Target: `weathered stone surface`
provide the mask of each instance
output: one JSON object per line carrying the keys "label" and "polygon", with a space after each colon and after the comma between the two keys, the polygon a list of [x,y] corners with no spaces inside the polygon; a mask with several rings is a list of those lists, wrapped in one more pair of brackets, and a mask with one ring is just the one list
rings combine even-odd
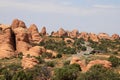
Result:
{"label": "weathered stone surface", "polygon": [[81,68],[82,71],[85,71],[86,69],[86,65],[84,60],[81,61],[78,57],[73,57],[71,61],[70,60],[70,64],[79,64]]}
{"label": "weathered stone surface", "polygon": [[93,66],[97,64],[100,64],[107,68],[111,68],[112,65],[111,62],[110,62],[106,60],[101,60],[97,59],[99,60],[94,60],[89,62],[87,66],[86,71],[87,71]]}
{"label": "weathered stone surface", "polygon": [[70,42],[74,43],[74,40],[70,38],[64,38],[64,40],[66,43]]}
{"label": "weathered stone surface", "polygon": [[46,29],[46,27],[43,27],[40,33],[40,34],[45,36],[47,34]]}
{"label": "weathered stone surface", "polygon": [[93,33],[89,33],[89,37],[92,41],[96,42],[100,41],[99,40],[97,35]]}
{"label": "weathered stone surface", "polygon": [[67,35],[66,31],[62,28],[60,28],[58,32],[58,36],[60,37],[63,36],[67,36]]}
{"label": "weathered stone surface", "polygon": [[36,59],[32,57],[32,58],[23,57],[22,61],[21,59],[23,69],[28,69],[32,68],[40,62]]}
{"label": "weathered stone surface", "polygon": [[99,39],[110,39],[110,36],[106,33],[99,33],[98,35]]}
{"label": "weathered stone surface", "polygon": [[97,64],[103,65],[103,66],[107,68],[111,68],[112,65],[111,62],[110,62],[106,60],[99,60],[99,59],[91,61],[86,65],[85,60],[82,60],[82,61],[77,57],[73,57],[70,63],[71,64],[75,64],[75,63],[80,65],[81,68],[83,72],[84,72],[88,71],[91,67]]}
{"label": "weathered stone surface", "polygon": [[38,46],[33,46],[35,47],[31,47],[28,51],[24,52],[24,54],[26,57],[29,53],[30,56],[36,56],[36,57],[41,55],[42,53],[46,51],[45,48]]}
{"label": "weathered stone surface", "polygon": [[77,37],[79,33],[79,31],[75,29],[74,30],[67,34],[69,34],[69,37],[73,38],[77,38]]}
{"label": "weathered stone surface", "polygon": [[81,32],[78,36],[78,38],[82,38],[86,41],[88,41],[89,36],[88,33],[84,32]]}
{"label": "weathered stone surface", "polygon": [[119,39],[120,39],[120,38],[118,34],[113,34],[111,38],[112,40]]}
{"label": "weathered stone surface", "polygon": [[8,58],[14,55],[14,49],[12,37],[12,33],[11,29],[9,25],[5,25],[1,24],[0,27],[1,31],[0,29],[0,58],[4,58],[7,57]]}
{"label": "weathered stone surface", "polygon": [[46,50],[47,53],[50,54],[48,53],[52,54],[52,57],[56,57],[57,56],[57,52],[50,50]]}
{"label": "weathered stone surface", "polygon": [[29,50],[30,47],[31,49],[31,45],[29,43],[29,39],[27,29],[21,27],[17,27],[19,28],[14,29],[15,38],[17,39],[15,39],[16,43],[16,48],[17,52],[24,52]]}
{"label": "weathered stone surface", "polygon": [[11,25],[11,28],[14,29],[19,27],[26,28],[26,26],[24,22],[20,20],[16,19],[14,19]]}
{"label": "weathered stone surface", "polygon": [[30,42],[33,43],[40,43],[42,40],[42,38],[41,38],[39,33],[38,30],[37,26],[35,24],[31,24],[33,25],[30,25],[29,30],[28,28]]}

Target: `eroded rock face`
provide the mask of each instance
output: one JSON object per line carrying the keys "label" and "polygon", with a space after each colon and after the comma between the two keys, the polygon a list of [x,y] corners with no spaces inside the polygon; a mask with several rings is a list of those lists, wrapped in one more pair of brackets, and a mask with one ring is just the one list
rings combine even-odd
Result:
{"label": "eroded rock face", "polygon": [[88,33],[84,32],[81,32],[78,37],[78,38],[82,38],[86,41],[88,41],[89,36]]}
{"label": "eroded rock face", "polygon": [[74,43],[74,40],[70,38],[64,38],[64,40],[67,44],[69,42]]}
{"label": "eroded rock face", "polygon": [[46,27],[43,27],[40,33],[41,35],[45,36],[47,34],[46,29]]}
{"label": "eroded rock face", "polygon": [[46,50],[47,53],[50,54],[48,53],[52,54],[52,57],[56,57],[57,56],[57,52],[50,50]]}
{"label": "eroded rock face", "polygon": [[29,39],[27,29],[21,27],[17,27],[19,28],[14,29],[15,38],[17,39],[15,39],[16,43],[16,49],[18,53],[20,52],[24,52],[29,50],[30,47],[31,49],[31,45],[29,43]]}
{"label": "eroded rock face", "polygon": [[78,30],[74,29],[73,31],[69,33],[69,36],[72,38],[76,38],[78,36],[79,32]]}
{"label": "eroded rock face", "polygon": [[24,22],[20,20],[16,19],[14,19],[11,25],[11,28],[14,29],[19,27],[26,28],[26,26]]}
{"label": "eroded rock face", "polygon": [[86,69],[86,65],[84,60],[82,61],[77,57],[73,57],[71,61],[70,60],[70,64],[79,64],[81,68],[82,71],[85,71]]}
{"label": "eroded rock face", "polygon": [[38,29],[36,25],[34,24],[32,24],[29,28],[28,30],[29,34],[29,38],[31,43],[40,43],[42,40],[38,31]]}
{"label": "eroded rock face", "polygon": [[97,35],[93,33],[89,33],[89,37],[92,41],[96,42],[100,41],[99,40]]}
{"label": "eroded rock face", "polygon": [[120,39],[120,38],[118,34],[113,34],[111,38],[112,40],[119,39]]}
{"label": "eroded rock face", "polygon": [[32,58],[23,57],[22,61],[21,59],[23,69],[31,69],[32,68],[40,62],[36,59],[32,57]]}
{"label": "eroded rock face", "polygon": [[91,61],[86,65],[85,60],[82,60],[82,61],[77,57],[73,57],[70,63],[71,64],[75,64],[75,63],[80,65],[81,69],[83,72],[87,72],[92,66],[99,64],[105,67],[106,68],[111,68],[112,65],[111,62],[110,62],[106,60],[98,60],[100,59]]}
{"label": "eroded rock face", "polygon": [[26,57],[29,53],[30,56],[36,56],[36,57],[41,55],[42,53],[46,51],[45,48],[38,46],[33,46],[35,47],[31,47],[28,51],[24,52],[24,54]]}
{"label": "eroded rock face", "polygon": [[62,28],[60,28],[58,32],[59,37],[63,36],[67,36],[67,35],[66,31]]}
{"label": "eroded rock face", "polygon": [[98,35],[99,39],[110,39],[110,36],[106,33],[99,33]]}
{"label": "eroded rock face", "polygon": [[14,56],[14,48],[13,44],[14,46],[12,36],[12,31],[9,25],[2,25],[4,24],[0,25],[0,30],[1,28],[0,33],[0,58],[6,58],[4,57],[10,58],[8,57]]}
{"label": "eroded rock face", "polygon": [[93,66],[97,64],[103,65],[105,68],[111,68],[112,65],[111,62],[110,62],[106,60],[92,60],[94,61],[90,61],[87,66],[86,71],[87,71]]}

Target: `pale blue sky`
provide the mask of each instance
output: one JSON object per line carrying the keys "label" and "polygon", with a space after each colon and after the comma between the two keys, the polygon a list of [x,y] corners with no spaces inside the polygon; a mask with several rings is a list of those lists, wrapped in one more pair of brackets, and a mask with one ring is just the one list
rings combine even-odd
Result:
{"label": "pale blue sky", "polygon": [[93,32],[97,33],[101,32],[105,32],[109,34],[117,33],[120,34],[120,0],[0,0],[0,23],[3,24],[11,24],[12,20],[16,18],[20,19],[24,21],[29,28],[30,24],[35,24],[39,27],[39,31],[42,27],[42,26],[46,26],[47,30],[49,33],[54,30],[55,31],[59,29],[61,27],[65,29],[66,30],[78,29],[81,32],[85,31],[88,32]]}

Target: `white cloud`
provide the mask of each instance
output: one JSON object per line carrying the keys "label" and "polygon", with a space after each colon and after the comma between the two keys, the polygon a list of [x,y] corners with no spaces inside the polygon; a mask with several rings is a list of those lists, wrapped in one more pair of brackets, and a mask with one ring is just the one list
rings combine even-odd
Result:
{"label": "white cloud", "polygon": [[120,8],[119,6],[111,5],[93,5],[93,7],[97,8],[110,9],[115,9]]}
{"label": "white cloud", "polygon": [[30,2],[22,2],[14,1],[15,0],[11,1],[7,2],[9,1],[0,1],[0,7],[1,9],[8,8],[8,10],[13,9],[13,8],[16,9],[28,11],[32,12],[36,12],[51,13],[56,13],[68,15],[77,16],[83,16],[94,15],[98,14],[96,15],[102,14],[107,12],[107,11],[103,9],[106,8],[104,9],[112,8],[116,8],[116,7],[108,5],[93,5],[93,7],[87,8],[82,7],[78,6],[76,6],[78,7],[67,5],[69,4],[65,2],[65,4],[68,4],[66,5],[64,5],[58,4],[53,1],[52,2],[42,1],[34,3]]}

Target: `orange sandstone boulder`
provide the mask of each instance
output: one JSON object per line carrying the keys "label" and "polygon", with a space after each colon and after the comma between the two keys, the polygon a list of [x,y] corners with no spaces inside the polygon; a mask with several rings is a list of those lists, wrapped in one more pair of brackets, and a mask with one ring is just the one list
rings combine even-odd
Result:
{"label": "orange sandstone boulder", "polygon": [[34,24],[30,25],[30,27],[28,29],[30,42],[33,43],[40,43],[42,40],[42,38],[41,38],[39,33],[38,30],[37,26]]}
{"label": "orange sandstone boulder", "polygon": [[1,24],[0,27],[0,59],[3,58],[7,57],[8,58],[14,56],[14,45],[13,47],[14,43],[13,45],[12,31],[9,25],[5,25]]}
{"label": "orange sandstone boulder", "polygon": [[99,39],[110,39],[110,36],[106,33],[99,33],[98,35]]}
{"label": "orange sandstone boulder", "polygon": [[112,40],[119,39],[120,39],[120,38],[118,34],[113,34],[111,38]]}
{"label": "orange sandstone boulder", "polygon": [[92,41],[96,42],[100,41],[99,40],[97,35],[93,33],[89,33],[89,37]]}
{"label": "orange sandstone boulder", "polygon": [[40,33],[42,35],[46,35],[47,34],[46,29],[46,27],[43,27]]}
{"label": "orange sandstone boulder", "polygon": [[32,68],[40,62],[36,59],[32,57],[32,58],[23,57],[23,59],[21,61],[23,69],[31,69]]}
{"label": "orange sandstone boulder", "polygon": [[86,41],[88,41],[89,36],[88,33],[84,32],[81,32],[78,36],[78,38],[82,38]]}

